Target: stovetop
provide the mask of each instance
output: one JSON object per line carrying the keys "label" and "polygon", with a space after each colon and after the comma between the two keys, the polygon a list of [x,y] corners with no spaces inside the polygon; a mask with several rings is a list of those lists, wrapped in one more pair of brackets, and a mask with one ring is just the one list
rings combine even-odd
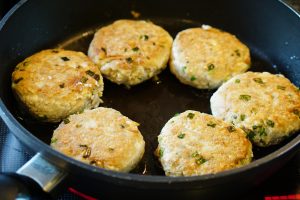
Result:
{"label": "stovetop", "polygon": [[[237,199],[244,200],[263,199],[267,200],[276,199],[300,199],[300,152],[297,153],[293,159],[288,162],[284,167],[277,172],[271,177],[258,187],[252,189],[247,193]],[[0,167],[1,172],[14,172],[25,163],[34,155],[27,151],[26,151],[14,136],[8,129],[1,118],[0,121]],[[82,198],[70,192],[66,189],[57,199],[62,200],[78,200],[82,199]],[[1,12],[4,13],[12,5],[17,1],[15,0],[6,0],[4,1],[0,0],[0,20],[1,18]],[[286,0],[290,3],[300,10],[300,0]]]}

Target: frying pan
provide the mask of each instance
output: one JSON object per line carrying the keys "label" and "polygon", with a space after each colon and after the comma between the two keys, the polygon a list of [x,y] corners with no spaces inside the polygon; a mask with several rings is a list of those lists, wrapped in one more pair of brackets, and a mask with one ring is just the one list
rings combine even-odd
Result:
{"label": "frying pan", "polygon": [[146,142],[146,149],[144,157],[138,166],[130,173],[121,173],[99,168],[82,163],[53,150],[49,145],[52,132],[58,125],[40,123],[25,115],[17,106],[11,90],[11,73],[18,62],[38,51],[49,48],[58,47],[86,52],[95,30],[118,19],[133,18],[131,12],[135,11],[141,14],[140,19],[150,20],[163,27],[171,33],[173,37],[180,31],[186,28],[208,24],[232,33],[251,48],[252,71],[268,71],[272,73],[282,73],[296,85],[300,86],[300,20],[298,15],[293,12],[282,2],[274,0],[254,0],[250,1],[230,0],[198,1],[194,0],[176,1],[167,0],[163,1],[153,0],[149,1],[127,0],[91,0],[87,1],[75,0],[58,1],[22,0],[3,19],[0,24],[0,59],[1,63],[0,72],[0,115],[17,138],[36,155],[15,174],[1,174],[0,181],[4,198],[19,195],[33,195],[43,191],[49,192],[53,194],[63,187],[70,187],[95,197],[103,199],[130,198],[140,198],[207,199],[222,199],[236,196],[254,186],[258,185],[286,163],[293,155],[299,151],[300,143],[300,135],[296,134],[279,145],[266,148],[254,148],[254,161],[247,166],[214,174],[190,177],[166,177],[152,152],[157,147],[157,136],[166,121],[176,113],[189,109],[210,113],[209,98],[215,90],[198,90],[182,84],[166,69],[159,77],[159,81],[147,81],[129,90],[105,80],[104,102],[103,106],[115,108],[125,115],[141,124],[140,129]]}

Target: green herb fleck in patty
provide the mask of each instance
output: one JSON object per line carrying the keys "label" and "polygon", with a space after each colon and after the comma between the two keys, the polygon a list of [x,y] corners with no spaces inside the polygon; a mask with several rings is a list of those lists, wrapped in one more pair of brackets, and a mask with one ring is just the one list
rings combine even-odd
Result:
{"label": "green herb fleck in patty", "polygon": [[135,47],[131,49],[133,50],[131,51],[135,51],[135,52],[139,51],[139,47]]}
{"label": "green herb fleck in patty", "polygon": [[185,135],[184,133],[180,133],[177,137],[180,139],[182,139],[186,136]]}
{"label": "green herb fleck in patty", "polygon": [[215,65],[211,63],[211,65],[210,63],[207,67],[208,71],[210,71],[214,69],[215,67]]}
{"label": "green herb fleck in patty", "polygon": [[64,61],[68,61],[71,60],[67,57],[62,57],[60,58]]}
{"label": "green herb fleck in patty", "polygon": [[250,95],[242,94],[244,95],[240,95],[239,98],[241,100],[247,101],[251,100],[251,96]]}
{"label": "green herb fleck in patty", "polygon": [[196,164],[199,165],[203,164],[204,163],[208,161],[204,158],[202,157],[196,159]]}
{"label": "green herb fleck in patty", "polygon": [[190,119],[193,119],[195,115],[194,113],[188,113],[187,117]]}
{"label": "green herb fleck in patty", "polygon": [[271,120],[267,120],[266,123],[268,126],[273,127],[274,127],[275,123]]}
{"label": "green herb fleck in patty", "polygon": [[284,90],[287,88],[285,86],[277,85],[277,89]]}
{"label": "green herb fleck in patty", "polygon": [[126,58],[126,62],[129,63],[129,64],[133,62],[133,59],[131,57],[127,57],[129,58]]}
{"label": "green herb fleck in patty", "polygon": [[264,84],[264,83],[261,78],[253,78],[253,79],[256,83],[263,84]]}
{"label": "green herb fleck in patty", "polygon": [[70,120],[67,118],[63,120],[64,124],[66,124],[70,123]]}
{"label": "green herb fleck in patty", "polygon": [[213,128],[217,127],[216,126],[216,123],[210,122],[206,124],[208,125],[206,126],[209,126]]}

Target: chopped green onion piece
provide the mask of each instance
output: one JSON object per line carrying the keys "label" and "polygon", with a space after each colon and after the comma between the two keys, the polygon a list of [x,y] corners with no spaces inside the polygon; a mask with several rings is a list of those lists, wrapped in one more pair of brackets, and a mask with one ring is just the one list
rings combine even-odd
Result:
{"label": "chopped green onion piece", "polygon": [[206,162],[207,160],[205,158],[201,157],[196,159],[196,164],[200,165]]}
{"label": "chopped green onion piece", "polygon": [[215,67],[215,65],[211,63],[211,64],[208,65],[208,71],[210,71],[214,69]]}
{"label": "chopped green onion piece", "polygon": [[135,47],[131,49],[136,52],[140,50],[139,49],[138,47]]}
{"label": "chopped green onion piece", "polygon": [[83,126],[80,124],[76,124],[76,126],[74,127],[79,128]]}
{"label": "chopped green onion piece", "polygon": [[277,85],[277,89],[284,90],[287,88],[285,86]]}
{"label": "chopped green onion piece", "polygon": [[51,144],[55,143],[55,141],[56,143],[58,139],[56,138],[51,138]]}
{"label": "chopped green onion piece", "polygon": [[163,155],[164,154],[164,150],[163,149],[159,149],[159,157],[161,158]]}
{"label": "chopped green onion piece", "polygon": [[240,79],[235,79],[235,83],[240,83]]}
{"label": "chopped green onion piece", "polygon": [[253,131],[261,136],[266,136],[267,135],[266,132],[265,128],[261,125],[255,125],[253,126],[252,127]]}
{"label": "chopped green onion piece", "polygon": [[210,122],[206,124],[208,125],[206,126],[209,126],[213,128],[217,127],[216,126],[216,123]]}
{"label": "chopped green onion piece", "polygon": [[239,98],[241,100],[247,101],[251,100],[251,96],[249,95],[240,95]]}
{"label": "chopped green onion piece", "polygon": [[190,119],[193,119],[195,115],[194,113],[188,113],[187,117]]}
{"label": "chopped green onion piece", "polygon": [[91,153],[91,149],[92,148],[88,147],[84,150],[83,156],[81,157],[86,158],[90,157]]}
{"label": "chopped green onion piece", "polygon": [[180,139],[182,139],[186,136],[185,135],[184,133],[180,133],[177,137]]}
{"label": "chopped green onion piece", "polygon": [[86,74],[92,77],[96,74],[92,71],[90,70],[89,69],[88,71],[87,69]]}
{"label": "chopped green onion piece", "polygon": [[255,132],[250,129],[243,127],[242,126],[242,130],[246,133],[246,137],[250,140],[253,140],[256,135]]}
{"label": "chopped green onion piece", "polygon": [[235,52],[238,57],[242,56],[241,55],[239,50],[237,49],[236,48]]}
{"label": "chopped green onion piece", "polygon": [[63,120],[64,124],[66,124],[70,123],[70,120],[67,118]]}
{"label": "chopped green onion piece", "polygon": [[133,62],[133,59],[131,57],[127,57],[129,58],[126,58],[127,63],[129,63],[129,64]]}
{"label": "chopped green onion piece", "polygon": [[243,121],[244,121],[246,117],[245,114],[241,114],[240,116],[240,120]]}
{"label": "chopped green onion piece", "polygon": [[191,76],[190,80],[193,81],[197,80],[196,79],[196,77],[195,76]]}
{"label": "chopped green onion piece", "polygon": [[199,155],[199,153],[197,152],[195,152],[190,156],[194,157],[198,157]]}
{"label": "chopped green onion piece", "polygon": [[80,81],[80,82],[85,83],[87,82],[88,78],[84,76],[83,76]]}
{"label": "chopped green onion piece", "polygon": [[275,123],[271,120],[267,120],[266,123],[268,126],[273,127],[274,127]]}
{"label": "chopped green onion piece", "polygon": [[67,57],[62,57],[60,58],[64,61],[68,61],[71,60]]}
{"label": "chopped green onion piece", "polygon": [[264,84],[264,83],[261,78],[253,78],[253,79],[256,83],[263,84]]}

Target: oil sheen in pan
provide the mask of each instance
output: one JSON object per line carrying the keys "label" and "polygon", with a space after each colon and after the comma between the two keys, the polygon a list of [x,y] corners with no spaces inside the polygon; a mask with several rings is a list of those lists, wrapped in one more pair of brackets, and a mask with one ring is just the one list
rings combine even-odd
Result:
{"label": "oil sheen in pan", "polygon": [[[132,172],[133,173],[152,175],[163,175],[164,173],[153,152],[157,146],[157,136],[164,125],[168,120],[177,113],[183,112],[188,109],[195,110],[211,114],[209,101],[211,96],[215,90],[199,90],[186,85],[182,84],[171,74],[168,68],[158,76],[158,79],[147,81],[130,89],[117,85],[105,80],[105,86],[103,98],[104,102],[101,106],[110,107],[120,111],[124,115],[141,124],[139,128],[146,142],[146,147],[144,156],[140,163]],[[80,51],[87,53],[88,47],[95,31],[100,26],[78,34],[59,43],[53,46],[73,50]],[[252,65],[250,71],[267,71],[271,73],[279,73],[273,66],[275,65],[268,60],[268,56],[254,46],[241,39],[251,50]],[[52,125],[38,123],[31,120],[24,120],[21,116],[19,120],[27,129],[40,139],[49,145],[53,130],[58,126],[51,124]],[[186,20],[164,19],[150,19],[150,20],[166,29],[174,38],[178,32],[184,29],[192,27],[201,26],[202,23]],[[258,159],[278,149],[292,139],[293,137],[279,145],[262,149],[254,147],[254,159]]]}

